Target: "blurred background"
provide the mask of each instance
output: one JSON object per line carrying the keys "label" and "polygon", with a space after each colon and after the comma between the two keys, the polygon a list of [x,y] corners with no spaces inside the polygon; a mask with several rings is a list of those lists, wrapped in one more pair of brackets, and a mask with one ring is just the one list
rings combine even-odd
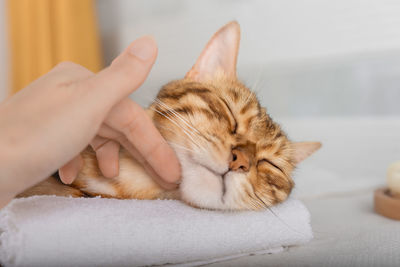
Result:
{"label": "blurred background", "polygon": [[[282,118],[326,116],[399,116],[400,110],[400,0],[340,0],[336,1],[324,0],[211,0],[195,1],[173,0],[96,0],[0,0],[0,99],[4,99],[9,93],[18,90],[61,60],[72,60],[96,71],[107,65],[132,41],[142,35],[149,34],[154,36],[159,45],[159,57],[147,81],[132,97],[144,107],[152,100],[162,85],[170,80],[182,78],[191,67],[213,33],[230,20],[236,20],[241,24],[242,38],[238,63],[238,73],[240,78],[257,93],[262,103],[273,117]],[[18,73],[25,68],[30,75]],[[33,46],[36,50],[27,53]],[[46,64],[40,62],[47,58]]]}

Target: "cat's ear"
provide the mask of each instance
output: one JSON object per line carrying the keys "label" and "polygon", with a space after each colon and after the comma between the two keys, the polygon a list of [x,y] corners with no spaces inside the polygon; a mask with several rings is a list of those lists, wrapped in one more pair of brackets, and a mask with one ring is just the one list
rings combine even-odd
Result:
{"label": "cat's ear", "polygon": [[292,144],[294,163],[297,164],[299,163],[308,157],[320,148],[323,145],[319,142],[297,142]]}
{"label": "cat's ear", "polygon": [[236,65],[239,46],[240,38],[240,26],[236,21],[232,21],[215,33],[206,46],[197,60],[195,64],[185,77],[195,80],[199,82],[203,82],[213,78],[214,75],[221,72],[230,78],[236,78]]}

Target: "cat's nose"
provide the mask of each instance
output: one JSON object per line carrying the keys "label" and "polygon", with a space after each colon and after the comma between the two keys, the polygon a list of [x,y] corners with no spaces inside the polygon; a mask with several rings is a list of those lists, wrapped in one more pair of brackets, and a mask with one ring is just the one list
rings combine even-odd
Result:
{"label": "cat's nose", "polygon": [[248,156],[243,152],[237,149],[233,149],[232,152],[232,156],[231,161],[229,165],[230,170],[236,171],[239,170],[248,171],[250,166],[250,161]]}

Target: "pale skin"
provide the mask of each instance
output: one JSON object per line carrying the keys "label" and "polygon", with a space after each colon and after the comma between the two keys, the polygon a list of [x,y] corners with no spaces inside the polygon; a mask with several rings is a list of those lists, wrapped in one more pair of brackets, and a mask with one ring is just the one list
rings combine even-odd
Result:
{"label": "pale skin", "polygon": [[111,178],[118,175],[118,151],[122,144],[136,159],[140,161],[155,180],[166,189],[175,189],[180,178],[180,166],[174,152],[162,137],[142,108],[127,97],[144,82],[154,63],[157,56],[157,45],[151,37],[142,37],[134,42],[114,60],[112,64],[97,74],[93,73],[81,66],[73,63],[62,63],[15,95],[0,104],[0,208],[3,207],[19,193],[45,179],[58,169],[62,182],[69,184],[75,179],[83,163],[79,154],[89,143],[96,152],[100,168],[104,176]]}

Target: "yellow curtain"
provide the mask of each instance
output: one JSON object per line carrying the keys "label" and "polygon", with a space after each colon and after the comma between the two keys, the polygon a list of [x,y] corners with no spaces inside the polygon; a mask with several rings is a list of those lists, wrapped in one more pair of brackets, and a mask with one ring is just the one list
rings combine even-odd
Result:
{"label": "yellow curtain", "polygon": [[99,36],[96,17],[95,4],[94,0],[8,0],[8,17],[11,57],[11,79],[12,83],[11,94],[16,92],[26,86],[31,82],[48,71],[58,63],[62,61],[71,61],[82,65],[94,72],[99,71],[102,67],[102,61]]}

